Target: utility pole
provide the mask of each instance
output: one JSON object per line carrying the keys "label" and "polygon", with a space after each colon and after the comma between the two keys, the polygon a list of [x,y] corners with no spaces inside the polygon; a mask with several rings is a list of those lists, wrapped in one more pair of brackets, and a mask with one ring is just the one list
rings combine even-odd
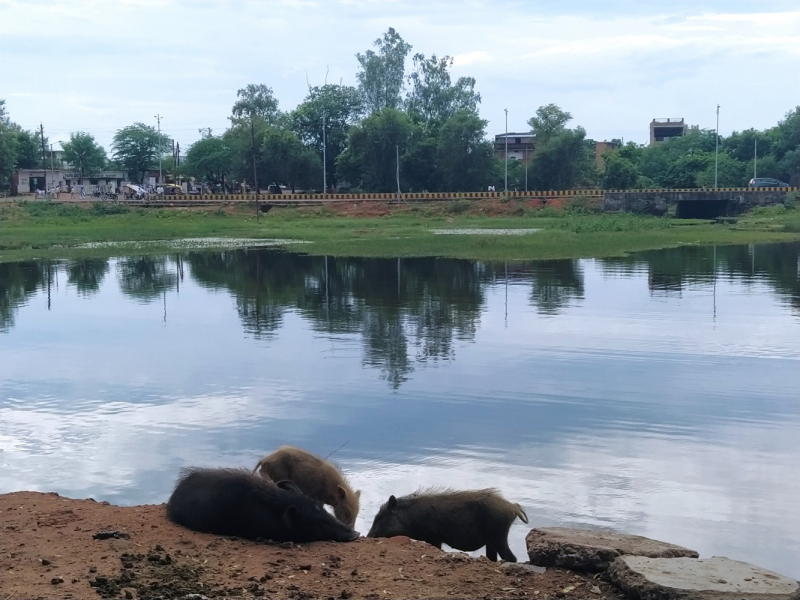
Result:
{"label": "utility pole", "polygon": [[526,145],[525,150],[525,192],[529,191],[528,190],[528,149]]}
{"label": "utility pole", "polygon": [[401,201],[400,177],[399,149],[399,145],[396,145],[396,160],[397,164],[396,171],[397,195],[399,204]]}
{"label": "utility pole", "polygon": [[161,146],[160,125],[160,119],[162,118],[159,113],[154,117],[157,118],[158,128],[158,145],[157,145],[159,156],[159,185],[163,185],[162,162],[162,150]]}
{"label": "utility pole", "polygon": [[53,148],[53,144],[51,143],[48,145],[50,146],[51,166],[51,170],[55,171],[54,170],[54,165]]}
{"label": "utility pole", "polygon": [[44,179],[45,191],[47,188],[47,178],[46,159],[46,155],[44,138],[43,129],[43,125],[40,121],[40,137],[42,149],[42,162],[44,170]]}
{"label": "utility pole", "polygon": [[326,118],[326,114],[327,113],[323,112],[322,124],[323,142],[323,194],[327,192],[327,182],[326,159],[326,130],[325,126]]}
{"label": "utility pole", "polygon": [[252,156],[254,180],[255,198],[255,202],[257,222],[259,221],[259,194],[257,174],[256,165],[256,158],[255,154],[256,150],[255,146],[254,125],[253,115],[251,112],[251,134],[252,152]]}
{"label": "utility pole", "polygon": [[754,180],[757,176],[757,136],[754,140]]}
{"label": "utility pole", "polygon": [[719,110],[720,106],[718,103],[716,110],[716,124],[715,147],[715,189],[719,188],[718,187],[718,156],[719,134]]}
{"label": "utility pole", "polygon": [[504,190],[507,195],[508,189],[508,129],[507,120],[508,112],[507,108],[504,109],[505,115],[505,173],[505,179]]}

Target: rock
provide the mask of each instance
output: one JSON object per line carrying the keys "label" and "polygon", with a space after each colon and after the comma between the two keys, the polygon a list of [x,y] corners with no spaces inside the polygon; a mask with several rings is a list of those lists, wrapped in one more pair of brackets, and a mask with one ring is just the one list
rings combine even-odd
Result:
{"label": "rock", "polygon": [[543,574],[547,571],[546,567],[538,566],[526,563],[508,563],[504,562],[501,566],[504,570],[519,572],[530,573]]}
{"label": "rock", "polygon": [[683,547],[640,536],[616,533],[611,531],[553,527],[532,529],[526,537],[528,555],[532,564],[546,567],[551,566],[567,568],[572,570],[598,572],[604,571],[620,555],[634,555],[658,558],[690,557],[695,558],[699,556],[697,552]]}
{"label": "rock", "polygon": [[714,557],[707,559],[683,558],[652,558],[640,556],[621,556],[614,561],[608,571],[611,580],[632,598],[653,600],[800,600],[800,582],[750,564],[721,557]]}

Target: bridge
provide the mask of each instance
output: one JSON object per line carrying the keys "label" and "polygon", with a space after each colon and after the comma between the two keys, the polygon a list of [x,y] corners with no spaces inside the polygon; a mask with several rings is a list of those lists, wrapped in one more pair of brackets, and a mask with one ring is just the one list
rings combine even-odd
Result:
{"label": "bridge", "polygon": [[[333,194],[258,194],[226,194],[151,196],[146,200],[128,200],[120,198],[119,203],[134,206],[150,207],[181,206],[217,206],[230,203],[259,203],[263,210],[273,207],[292,207],[319,206],[338,203],[402,202],[413,203],[489,200],[523,202],[532,207],[554,206],[561,207],[580,202],[588,207],[602,208],[603,212],[627,212],[660,215],[665,214],[669,205],[675,204],[678,218],[713,218],[721,216],[733,216],[755,206],[765,206],[783,203],[787,193],[800,190],[800,187],[784,188],[661,189],[649,190],[567,190],[491,192],[389,193]],[[66,203],[93,202],[95,198],[67,199],[63,192],[57,201]]]}

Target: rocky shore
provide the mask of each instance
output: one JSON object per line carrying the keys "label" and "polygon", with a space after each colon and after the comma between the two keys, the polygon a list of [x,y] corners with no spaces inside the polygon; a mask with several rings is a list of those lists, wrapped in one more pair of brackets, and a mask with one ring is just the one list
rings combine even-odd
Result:
{"label": "rocky shore", "polygon": [[[783,599],[800,600],[800,583],[742,562],[738,571],[723,559],[698,560],[692,551],[642,538],[556,528],[533,530],[528,537],[529,555],[535,564],[492,563],[484,557],[474,558],[462,553],[448,553],[409,538],[361,539],[351,543],[269,544],[197,533],[174,525],[166,519],[164,505],[120,507],[92,500],[68,499],[53,493],[17,492],[1,495],[0,578],[2,600],[22,599],[101,598],[149,599],[266,598],[299,600],[315,598],[357,599],[468,598],[537,598],[613,599],[624,598]],[[686,580],[687,572],[717,579],[713,585]],[[723,568],[727,579],[718,576]],[[661,572],[672,571],[671,578]]]}

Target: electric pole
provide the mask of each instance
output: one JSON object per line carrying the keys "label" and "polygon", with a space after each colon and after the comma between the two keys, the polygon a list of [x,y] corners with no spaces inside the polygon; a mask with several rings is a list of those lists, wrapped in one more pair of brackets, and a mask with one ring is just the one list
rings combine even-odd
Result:
{"label": "electric pole", "polygon": [[396,173],[396,181],[397,185],[398,203],[401,203],[400,177],[399,148],[399,145],[396,145],[396,160],[397,164]]}
{"label": "electric pole", "polygon": [[256,165],[256,154],[254,130],[254,124],[253,115],[251,112],[251,134],[252,152],[252,156],[254,180],[255,198],[255,202],[257,222],[259,221],[259,194],[257,174]]}
{"label": "electric pole", "polygon": [[754,140],[754,180],[757,176],[757,136]]}
{"label": "electric pole", "polygon": [[505,162],[505,181],[504,190],[507,195],[508,189],[508,131],[507,118],[508,112],[507,108],[504,109],[505,115]]}
{"label": "electric pole", "polygon": [[43,125],[40,121],[40,137],[42,149],[42,163],[44,171],[44,179],[45,191],[47,188],[47,178],[46,159],[46,155],[44,138],[43,129]]}
{"label": "electric pole", "polygon": [[326,114],[324,111],[323,114],[322,124],[323,128],[322,130],[323,136],[323,194],[327,193],[327,187],[326,154],[326,130],[325,126],[326,118]]}
{"label": "electric pole", "polygon": [[719,188],[718,187],[718,156],[719,134],[719,111],[720,105],[717,105],[716,112],[716,124],[715,147],[715,189]]}
{"label": "electric pole", "polygon": [[160,131],[160,119],[162,118],[159,113],[154,117],[157,118],[158,128],[158,142],[157,146],[159,155],[159,185],[163,185],[162,162],[162,147]]}

